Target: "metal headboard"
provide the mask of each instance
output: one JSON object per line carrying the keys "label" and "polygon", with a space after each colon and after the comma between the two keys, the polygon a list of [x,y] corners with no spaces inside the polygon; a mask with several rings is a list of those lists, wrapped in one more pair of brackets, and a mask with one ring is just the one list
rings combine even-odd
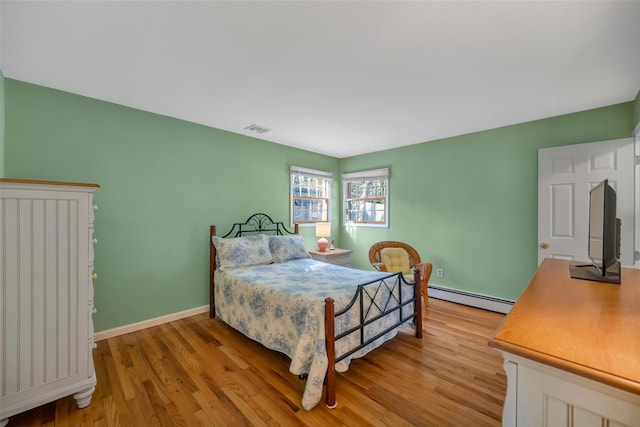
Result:
{"label": "metal headboard", "polygon": [[286,228],[283,222],[274,222],[271,217],[263,213],[257,213],[252,215],[243,223],[235,223],[231,229],[226,235],[222,236],[223,238],[230,237],[238,237],[251,234],[271,234],[276,235],[293,234],[295,233]]}

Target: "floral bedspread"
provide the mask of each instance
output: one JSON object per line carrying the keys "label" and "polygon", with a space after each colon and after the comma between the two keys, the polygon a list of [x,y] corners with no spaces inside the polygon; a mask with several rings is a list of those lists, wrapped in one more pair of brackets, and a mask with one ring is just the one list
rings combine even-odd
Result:
{"label": "floral bedspread", "polygon": [[[324,301],[327,296],[334,299],[336,312],[346,307],[354,296],[357,285],[389,277],[388,273],[359,270],[337,266],[309,259],[300,259],[281,263],[233,268],[215,272],[215,294],[216,316],[245,335],[270,349],[282,352],[291,358],[290,371],[294,375],[308,374],[302,401],[303,409],[310,410],[321,400],[323,385],[328,363],[325,345],[324,326]],[[350,359],[360,357],[396,335],[396,328],[337,364],[336,370],[345,371],[348,367]],[[393,279],[384,280],[387,285],[374,298],[375,304],[369,308],[371,314],[381,313],[379,308],[394,302],[389,294],[398,281]],[[399,320],[399,314],[381,318],[365,329],[365,337],[373,337]],[[360,323],[356,311],[360,304],[356,303],[345,316],[335,321],[336,334]],[[355,333],[336,343],[336,354],[340,355],[359,344],[359,334]],[[413,288],[403,285],[402,302],[412,298]],[[406,315],[411,312],[410,305],[401,314]]]}

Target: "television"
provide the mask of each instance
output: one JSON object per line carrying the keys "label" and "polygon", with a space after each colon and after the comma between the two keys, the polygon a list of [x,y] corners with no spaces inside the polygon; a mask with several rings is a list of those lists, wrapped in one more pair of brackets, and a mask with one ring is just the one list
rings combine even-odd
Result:
{"label": "television", "polygon": [[616,217],[616,192],[608,183],[606,179],[592,188],[589,193],[588,254],[591,264],[570,266],[570,277],[619,284],[621,280],[620,267],[620,234],[621,224],[620,219]]}

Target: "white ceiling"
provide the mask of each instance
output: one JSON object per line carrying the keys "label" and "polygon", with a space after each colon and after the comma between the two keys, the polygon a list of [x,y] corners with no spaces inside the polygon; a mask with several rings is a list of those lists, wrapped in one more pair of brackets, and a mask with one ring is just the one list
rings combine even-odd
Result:
{"label": "white ceiling", "polygon": [[[337,1],[168,1],[1,1],[1,65],[4,76],[341,158],[633,100],[640,88],[640,1],[465,2]],[[273,130],[259,135],[243,129],[253,123]]]}

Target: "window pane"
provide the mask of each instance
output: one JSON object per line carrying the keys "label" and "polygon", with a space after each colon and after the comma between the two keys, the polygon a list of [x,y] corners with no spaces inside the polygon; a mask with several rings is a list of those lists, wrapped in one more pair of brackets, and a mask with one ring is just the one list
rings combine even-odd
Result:
{"label": "window pane", "polygon": [[385,206],[383,200],[362,200],[358,201],[348,201],[347,214],[350,222],[385,222]]}
{"label": "window pane", "polygon": [[328,201],[325,199],[310,199],[307,198],[303,199],[294,199],[294,221],[299,222],[305,222],[328,221]]}
{"label": "window pane", "polygon": [[346,222],[353,224],[381,224],[386,225],[387,191],[388,180],[384,179],[374,179],[370,180],[362,179],[363,180],[346,181],[345,193]]}
{"label": "window pane", "polygon": [[302,171],[292,172],[291,181],[291,191],[292,203],[291,210],[293,223],[303,223],[324,222],[329,221],[330,179],[317,176],[318,175],[305,175]]}

